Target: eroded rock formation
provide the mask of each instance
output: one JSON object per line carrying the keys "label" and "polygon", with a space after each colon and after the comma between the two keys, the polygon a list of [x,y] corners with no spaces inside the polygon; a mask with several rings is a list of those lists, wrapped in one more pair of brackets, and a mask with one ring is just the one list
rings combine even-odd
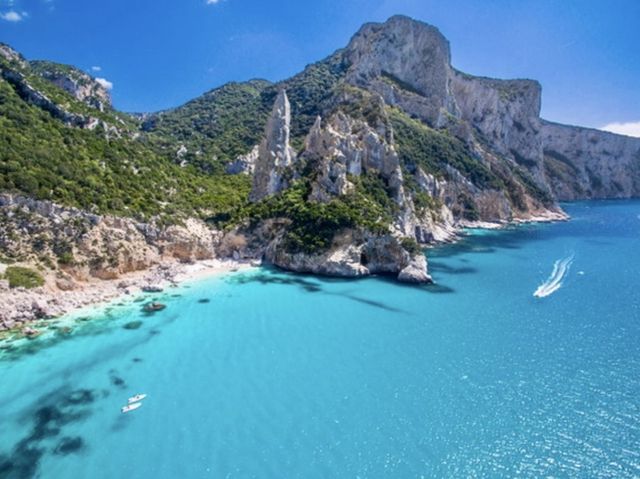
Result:
{"label": "eroded rock formation", "polygon": [[291,107],[285,91],[281,90],[276,98],[271,115],[266,126],[264,138],[259,147],[258,156],[255,162],[253,185],[250,196],[251,201],[258,201],[285,189],[289,184],[291,178],[287,176],[288,170],[297,155],[290,145],[290,135]]}
{"label": "eroded rock formation", "polygon": [[220,235],[202,222],[194,219],[189,219],[184,223],[164,227],[153,223],[139,223],[132,219],[94,215],[72,208],[61,207],[50,202],[40,201],[9,195],[0,195],[0,248],[5,254],[22,261],[43,263],[52,268],[58,267],[72,278],[78,280],[86,280],[91,278],[114,279],[125,273],[147,269],[169,258],[187,262],[213,257]]}

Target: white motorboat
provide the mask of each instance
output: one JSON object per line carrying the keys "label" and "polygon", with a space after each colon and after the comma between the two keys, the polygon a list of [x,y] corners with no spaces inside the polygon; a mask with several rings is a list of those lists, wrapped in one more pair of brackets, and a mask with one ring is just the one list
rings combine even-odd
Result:
{"label": "white motorboat", "polygon": [[124,413],[126,413],[137,409],[142,406],[142,403],[140,402],[136,402],[138,403],[133,403],[128,405],[121,408],[121,412]]}
{"label": "white motorboat", "polygon": [[148,396],[145,394],[138,394],[134,396],[129,398],[128,400],[128,404],[132,404],[138,402],[139,402],[146,398]]}

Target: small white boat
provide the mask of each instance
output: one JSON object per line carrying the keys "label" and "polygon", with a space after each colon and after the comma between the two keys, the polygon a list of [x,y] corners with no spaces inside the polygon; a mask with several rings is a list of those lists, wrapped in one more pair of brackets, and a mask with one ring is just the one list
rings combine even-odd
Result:
{"label": "small white boat", "polygon": [[145,394],[138,394],[134,396],[129,398],[128,400],[128,404],[132,404],[141,401],[147,397],[147,395]]}
{"label": "small white boat", "polygon": [[126,413],[137,409],[142,406],[142,403],[138,402],[136,403],[130,404],[121,408],[121,412],[124,413]]}

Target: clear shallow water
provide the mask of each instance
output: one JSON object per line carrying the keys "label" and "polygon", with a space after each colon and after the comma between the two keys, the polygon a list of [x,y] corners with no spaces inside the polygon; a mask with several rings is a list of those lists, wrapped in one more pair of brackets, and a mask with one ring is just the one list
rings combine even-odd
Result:
{"label": "clear shallow water", "polygon": [[[578,203],[567,207],[574,220],[565,224],[528,226],[505,232],[480,232],[459,244],[429,252],[431,270],[439,286],[428,288],[407,287],[376,278],[359,281],[330,280],[259,270],[210,279],[173,290],[163,297],[168,309],[149,317],[139,312],[140,302],[118,307],[94,321],[77,323],[72,334],[28,342],[28,348],[3,353],[0,369],[0,478],[285,478],[554,477],[640,477],[640,202]],[[574,256],[560,288],[545,298],[535,298],[532,293],[550,277],[556,260]],[[139,392],[149,395],[140,409],[124,416],[119,411],[127,397]],[[142,319],[140,329],[123,330],[124,323]]]}

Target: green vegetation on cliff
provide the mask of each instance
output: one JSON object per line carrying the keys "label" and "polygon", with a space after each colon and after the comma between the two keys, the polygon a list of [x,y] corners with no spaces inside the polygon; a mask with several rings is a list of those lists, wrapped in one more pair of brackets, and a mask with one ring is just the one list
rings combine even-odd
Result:
{"label": "green vegetation on cliff", "polygon": [[254,80],[243,83],[229,83],[213,90],[177,108],[151,115],[143,122],[143,128],[152,144],[168,155],[175,157],[182,145],[188,150],[180,159],[209,172],[221,173],[226,164],[247,153],[260,141],[278,91],[285,87],[291,106],[291,145],[299,150],[317,115],[322,114],[333,97],[343,72],[342,55],[336,54],[323,61],[307,66],[303,72],[281,83],[273,84],[264,80]]}
{"label": "green vegetation on cliff", "polygon": [[474,158],[462,141],[455,138],[448,133],[432,129],[420,122],[411,118],[406,114],[395,108],[389,108],[389,115],[394,131],[394,135],[402,163],[411,171],[415,165],[437,177],[449,178],[448,166],[453,167],[475,184],[481,187],[496,189],[504,188],[504,184],[499,177],[490,170],[478,159]]}
{"label": "green vegetation on cliff", "polygon": [[136,120],[126,113],[118,112],[107,105],[103,112],[77,99],[68,92],[46,79],[46,74],[67,75],[82,85],[87,83],[89,76],[72,66],[46,61],[21,62],[11,61],[0,55],[0,70],[5,70],[12,73],[11,77],[20,77],[32,88],[43,95],[62,110],[74,114],[98,119],[120,130],[134,131],[139,127]]}
{"label": "green vegetation on cliff", "polygon": [[328,249],[336,233],[343,229],[360,227],[382,234],[387,232],[391,217],[366,188],[358,186],[355,191],[340,198],[334,199],[327,203],[309,201],[310,187],[309,182],[304,180],[295,183],[291,188],[255,204],[250,205],[240,213],[240,217],[250,218],[254,222],[271,218],[286,218],[291,222],[287,229],[285,240],[287,249],[292,252],[318,253]]}
{"label": "green vegetation on cliff", "polygon": [[[143,130],[148,132],[149,142],[167,156],[186,162],[208,172],[223,173],[225,165],[239,155],[247,153],[252,147],[260,141],[274,97],[264,91],[272,84],[262,80],[255,80],[245,83],[229,83],[185,104],[178,108],[152,115],[143,123]],[[177,152],[183,145],[187,151],[178,159]]]}
{"label": "green vegetation on cliff", "polygon": [[41,286],[44,284],[44,278],[36,271],[28,268],[17,266],[8,266],[3,277],[9,282],[9,288],[16,288],[21,287],[29,289]]}
{"label": "green vegetation on cliff", "polygon": [[[318,115],[323,115],[331,106],[338,88],[341,84],[345,69],[341,52],[337,53],[322,61],[307,66],[304,71],[286,81],[271,87],[271,93],[274,99],[278,89],[285,88],[290,102],[292,111],[291,132],[292,147],[301,150],[304,139],[313,125]],[[273,99],[269,105],[273,104]]]}
{"label": "green vegetation on cliff", "polygon": [[[182,168],[147,145],[130,137],[125,129],[120,138],[109,137],[101,126],[91,130],[66,126],[46,111],[23,100],[12,84],[0,78],[0,182],[0,191],[21,193],[38,199],[49,200],[95,212],[147,218],[154,215],[166,216],[204,214],[238,207],[246,198],[250,185],[247,177],[222,175],[215,177],[202,174],[191,166]],[[46,84],[47,97],[58,95],[64,105],[77,107],[79,112],[90,108],[44,79],[36,80],[33,75],[33,86],[39,82]]]}

